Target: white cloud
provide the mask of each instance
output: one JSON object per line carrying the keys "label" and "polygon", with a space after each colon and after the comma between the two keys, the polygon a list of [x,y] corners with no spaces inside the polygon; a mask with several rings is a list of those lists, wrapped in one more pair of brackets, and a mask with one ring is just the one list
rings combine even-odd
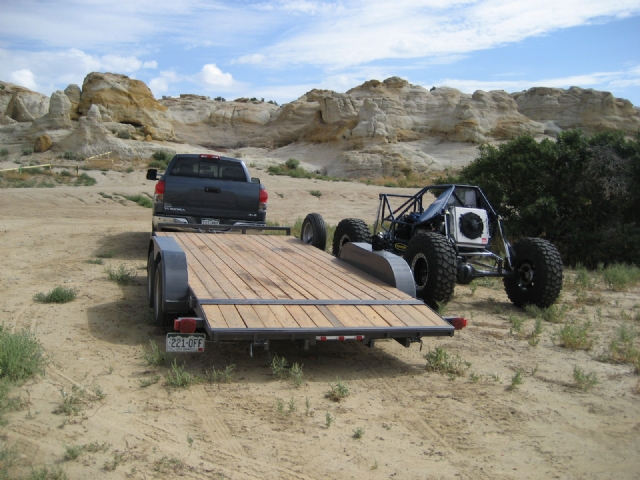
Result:
{"label": "white cloud", "polygon": [[16,84],[27,88],[35,91],[38,87],[33,73],[28,69],[23,69],[12,72],[9,76],[12,82]]}
{"label": "white cloud", "polygon": [[242,56],[233,62],[231,63],[243,64],[258,65],[264,63],[266,57],[262,54],[255,53],[257,54],[251,54]]}
{"label": "white cloud", "polygon": [[155,97],[159,97],[160,95],[169,91],[171,85],[182,80],[173,70],[169,70],[160,72],[160,76],[152,79],[149,83],[149,87]]}
{"label": "white cloud", "polygon": [[231,87],[234,83],[232,75],[228,73],[224,73],[214,64],[207,64],[203,66],[200,77],[204,84],[208,86],[217,87]]}
{"label": "white cloud", "polygon": [[156,69],[158,65],[156,60],[153,61],[145,61],[142,66],[143,68],[150,69]]}

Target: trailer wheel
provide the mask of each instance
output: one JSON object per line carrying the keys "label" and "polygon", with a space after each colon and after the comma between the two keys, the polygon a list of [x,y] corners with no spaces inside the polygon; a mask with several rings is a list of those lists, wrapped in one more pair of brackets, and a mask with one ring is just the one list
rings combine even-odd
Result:
{"label": "trailer wheel", "polygon": [[334,235],[332,247],[332,253],[338,258],[343,245],[350,242],[360,242],[371,243],[371,234],[368,226],[363,220],[352,218],[347,218],[340,221],[336,228]]}
{"label": "trailer wheel", "polygon": [[416,235],[409,241],[404,256],[412,271],[416,288],[416,295],[432,308],[438,308],[440,304],[448,302],[453,294],[456,281],[456,253],[453,247],[443,235],[429,232]]}
{"label": "trailer wheel", "polygon": [[163,304],[164,281],[162,273],[162,260],[160,260],[156,266],[154,288],[154,316],[155,324],[159,326],[170,326],[177,315],[164,311]]}
{"label": "trailer wheel", "polygon": [[154,292],[155,274],[154,253],[152,250],[149,254],[147,268],[147,296],[148,304],[149,308],[154,308]]}
{"label": "trailer wheel", "polygon": [[310,213],[304,219],[300,235],[300,239],[304,242],[324,251],[326,247],[326,238],[327,236],[326,225],[321,215],[316,213]]}
{"label": "trailer wheel", "polygon": [[514,266],[517,276],[504,277],[503,281],[506,293],[510,300],[518,307],[523,307],[530,304],[542,308],[548,308],[556,301],[562,288],[563,268],[561,257],[557,249],[549,241],[537,238],[526,238],[517,242],[513,248],[515,255]]}

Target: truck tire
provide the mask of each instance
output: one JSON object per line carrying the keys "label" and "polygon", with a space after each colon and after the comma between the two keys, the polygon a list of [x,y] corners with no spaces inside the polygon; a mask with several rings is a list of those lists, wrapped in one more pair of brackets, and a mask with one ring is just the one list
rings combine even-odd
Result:
{"label": "truck tire", "polygon": [[173,321],[177,316],[164,310],[163,305],[164,280],[163,278],[162,269],[163,265],[161,259],[156,265],[154,287],[154,321],[156,325],[164,327],[172,325]]}
{"label": "truck tire", "polygon": [[326,225],[321,215],[316,213],[310,213],[305,218],[302,224],[302,227],[300,235],[300,239],[304,242],[324,251],[326,247],[327,232]]}
{"label": "truck tire", "polygon": [[549,241],[537,238],[526,238],[517,242],[513,247],[515,255],[514,266],[517,276],[510,276],[503,279],[506,294],[513,304],[519,307],[523,307],[527,305],[534,305],[540,308],[548,308],[556,301],[562,288],[563,268],[561,257],[557,249]]}
{"label": "truck tire", "polygon": [[147,299],[149,308],[154,308],[154,290],[155,276],[154,253],[155,252],[151,251],[148,256],[147,273]]}
{"label": "truck tire", "polygon": [[411,269],[416,287],[416,296],[421,299],[432,308],[437,309],[441,304],[446,303],[452,298],[456,281],[456,253],[454,248],[444,236],[437,233],[428,232],[415,235],[409,242],[403,257]]}
{"label": "truck tire", "polygon": [[371,236],[369,228],[363,220],[352,218],[347,218],[340,221],[336,228],[333,239],[332,248],[332,253],[338,258],[344,244],[351,242],[358,242],[371,243]]}

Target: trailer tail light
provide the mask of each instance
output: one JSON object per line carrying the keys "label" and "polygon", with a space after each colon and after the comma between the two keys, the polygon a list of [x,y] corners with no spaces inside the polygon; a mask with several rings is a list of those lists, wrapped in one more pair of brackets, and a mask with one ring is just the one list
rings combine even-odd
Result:
{"label": "trailer tail light", "polygon": [[268,194],[263,184],[260,185],[259,204],[259,212],[266,212],[267,208]]}
{"label": "trailer tail light", "polygon": [[163,203],[163,199],[165,191],[165,181],[161,180],[156,183],[154,195],[154,203]]}
{"label": "trailer tail light", "polygon": [[456,330],[460,330],[466,327],[467,325],[467,319],[461,317],[450,318],[449,322],[455,329]]}
{"label": "trailer tail light", "polygon": [[318,341],[331,341],[329,340],[344,341],[351,340],[360,341],[364,340],[364,335],[353,335],[351,336],[317,336],[316,339]]}
{"label": "trailer tail light", "polygon": [[197,323],[196,319],[192,318],[180,318],[174,320],[174,330],[178,331],[181,333],[194,333],[196,329]]}

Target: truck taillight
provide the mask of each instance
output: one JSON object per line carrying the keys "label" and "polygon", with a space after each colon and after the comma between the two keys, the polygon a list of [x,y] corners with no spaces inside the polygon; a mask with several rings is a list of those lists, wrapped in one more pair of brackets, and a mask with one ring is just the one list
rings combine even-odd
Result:
{"label": "truck taillight", "polygon": [[165,182],[164,180],[159,180],[161,181],[158,181],[155,187],[154,203],[162,203],[164,202]]}
{"label": "truck taillight", "polygon": [[260,184],[259,205],[259,212],[266,212],[267,208],[268,194],[264,186]]}

